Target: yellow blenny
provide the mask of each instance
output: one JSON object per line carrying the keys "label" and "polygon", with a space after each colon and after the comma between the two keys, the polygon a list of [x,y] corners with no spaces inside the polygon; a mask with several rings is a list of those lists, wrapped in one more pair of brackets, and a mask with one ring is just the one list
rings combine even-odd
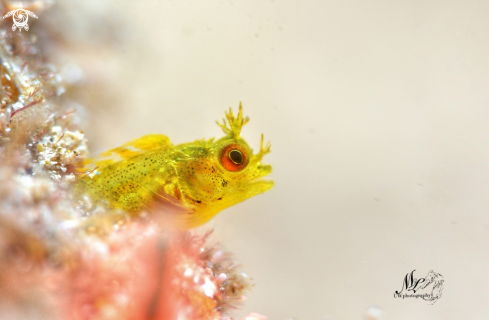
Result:
{"label": "yellow blenny", "polygon": [[175,145],[171,143],[168,137],[158,134],[150,134],[103,153],[99,157],[86,160],[83,164],[83,170],[93,170],[90,175],[85,175],[78,180],[76,187],[77,193],[89,196],[94,203],[104,203],[109,207],[122,209],[135,216],[145,209],[164,208],[176,212],[178,224],[186,228],[194,227],[205,223],[220,211],[272,188],[274,183],[270,180],[260,179],[272,172],[271,165],[262,165],[261,161],[264,155],[270,152],[270,144],[263,146],[263,134],[259,152],[255,155],[244,139],[240,137],[242,127],[249,121],[249,117],[243,117],[241,103],[236,118],[230,108],[222,124],[217,122],[226,135],[218,140],[210,139]]}

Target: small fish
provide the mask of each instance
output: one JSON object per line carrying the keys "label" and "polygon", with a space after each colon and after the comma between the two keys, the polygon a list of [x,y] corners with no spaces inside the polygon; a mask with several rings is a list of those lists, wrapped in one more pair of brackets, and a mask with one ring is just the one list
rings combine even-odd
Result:
{"label": "small fish", "polygon": [[274,181],[261,179],[271,173],[272,167],[261,163],[262,157],[270,152],[270,143],[264,146],[262,134],[259,153],[254,154],[248,144],[240,135],[242,127],[249,121],[249,117],[243,117],[241,103],[236,118],[230,108],[222,124],[217,122],[226,135],[218,140],[210,139],[175,145],[171,143],[168,137],[158,134],[150,134],[103,153],[98,157],[84,161],[82,170],[92,172],[78,179],[76,189],[79,194],[88,195],[94,203],[104,203],[109,207],[122,209],[135,216],[145,209],[171,207],[176,213],[177,223],[185,228],[196,227],[206,222],[222,210],[263,192],[270,190],[274,185]]}

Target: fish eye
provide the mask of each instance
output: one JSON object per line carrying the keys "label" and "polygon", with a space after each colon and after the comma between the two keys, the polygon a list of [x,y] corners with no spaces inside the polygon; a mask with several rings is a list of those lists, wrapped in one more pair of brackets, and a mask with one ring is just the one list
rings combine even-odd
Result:
{"label": "fish eye", "polygon": [[229,144],[223,148],[220,154],[220,158],[219,159],[221,164],[227,171],[236,172],[243,170],[248,164],[249,158],[247,151],[244,147],[238,144]]}
{"label": "fish eye", "polygon": [[229,157],[235,164],[239,164],[238,165],[243,163],[243,157],[242,153],[238,150],[234,149],[229,152]]}

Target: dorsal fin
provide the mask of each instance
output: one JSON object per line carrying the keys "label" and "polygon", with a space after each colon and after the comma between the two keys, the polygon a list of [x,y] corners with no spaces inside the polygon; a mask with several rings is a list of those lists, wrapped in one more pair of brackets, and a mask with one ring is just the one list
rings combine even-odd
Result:
{"label": "dorsal fin", "polygon": [[166,149],[172,145],[169,138],[167,136],[159,134],[151,134],[132,140],[121,146],[102,153],[95,158],[91,158],[84,161],[83,164],[84,169],[89,169],[88,166],[92,167],[96,166],[100,168],[134,157],[144,152],[157,150],[160,149]]}

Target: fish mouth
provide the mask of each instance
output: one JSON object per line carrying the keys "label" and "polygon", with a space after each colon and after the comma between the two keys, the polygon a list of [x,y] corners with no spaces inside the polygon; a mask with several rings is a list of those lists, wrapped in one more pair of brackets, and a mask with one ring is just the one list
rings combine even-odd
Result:
{"label": "fish mouth", "polygon": [[259,190],[258,194],[259,193],[264,192],[270,190],[274,185],[274,181],[270,179],[265,179],[263,178],[267,176],[272,173],[272,169],[271,165],[260,165],[257,167],[257,171],[254,176],[247,184],[248,187]]}
{"label": "fish mouth", "polygon": [[262,193],[267,191],[271,189],[274,185],[274,181],[270,179],[265,179],[259,178],[248,183],[248,187],[259,190],[260,191],[256,193]]}
{"label": "fish mouth", "polygon": [[270,165],[259,165],[257,168],[257,173],[258,171],[256,178],[261,178],[266,176],[272,173],[272,166]]}

